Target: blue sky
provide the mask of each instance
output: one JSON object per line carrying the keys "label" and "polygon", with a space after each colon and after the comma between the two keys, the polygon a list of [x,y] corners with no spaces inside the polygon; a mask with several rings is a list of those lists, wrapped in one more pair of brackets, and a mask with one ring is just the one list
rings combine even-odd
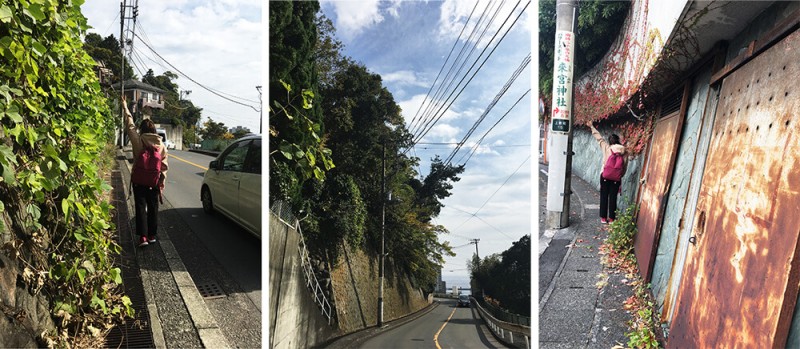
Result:
{"label": "blue sky", "polygon": [[[456,183],[436,223],[443,225],[452,233],[439,237],[453,246],[463,246],[455,249],[457,256],[446,259],[442,277],[450,285],[468,285],[467,262],[475,252],[475,245],[465,245],[473,238],[481,239],[478,246],[481,257],[503,251],[532,229],[531,174],[535,157],[531,157],[532,99],[530,91],[513,109],[513,104],[531,88],[531,62],[486,116],[463,148],[473,145],[503,114],[508,113],[486,137],[467,165],[460,182]],[[419,109],[472,10],[476,9],[466,29],[468,34],[488,5],[491,14],[501,2],[479,1],[476,8],[474,1],[321,1],[321,11],[334,22],[338,38],[345,44],[344,53],[381,76],[385,86],[393,93],[396,102],[401,106],[407,127]],[[496,46],[495,51],[456,100],[420,143],[458,143],[500,91],[531,51],[535,4],[529,5],[515,26],[510,25],[527,3],[523,2],[512,12],[517,1],[510,1],[499,9],[497,18],[467,64],[468,68],[482,49],[488,47],[484,56]],[[427,174],[430,161],[434,156],[448,157],[454,145],[418,144],[411,153],[422,159],[421,174]],[[498,45],[497,41],[510,26],[512,30]],[[456,54],[465,42],[466,34],[456,46]],[[487,45],[488,38],[498,32],[497,40]],[[511,12],[511,18],[503,27],[499,26]],[[461,159],[462,152],[454,158]]]}
{"label": "blue sky", "polygon": [[[188,76],[206,86],[224,93],[248,100],[238,100],[259,109],[259,94],[255,87],[262,84],[262,48],[266,47],[265,28],[262,24],[262,2],[258,0],[172,0],[168,1],[142,0],[139,5],[138,27],[135,33],[145,37],[154,50]],[[223,122],[227,127],[242,126],[249,128],[251,132],[258,133],[260,113],[256,110],[230,102],[215,95],[181,75],[176,81],[181,90],[192,90],[187,98],[203,110],[203,123],[210,117],[217,122]],[[121,0],[88,0],[81,6],[82,12],[92,27],[89,31],[105,37],[112,34],[118,39],[120,35],[119,13]],[[150,51],[137,37],[134,42],[134,71],[140,78],[150,67],[157,76],[166,70],[175,71]]]}

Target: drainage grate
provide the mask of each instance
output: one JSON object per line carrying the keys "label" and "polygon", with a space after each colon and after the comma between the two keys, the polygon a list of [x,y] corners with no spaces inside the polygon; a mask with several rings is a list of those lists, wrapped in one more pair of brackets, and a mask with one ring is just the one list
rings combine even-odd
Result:
{"label": "drainage grate", "polygon": [[215,283],[211,282],[211,283],[198,284],[196,286],[201,295],[205,299],[209,299],[222,298],[226,296],[224,292],[221,290],[220,286]]}
{"label": "drainage grate", "polygon": [[114,189],[114,204],[116,208],[113,212],[113,218],[117,225],[118,229],[117,241],[122,248],[122,253],[114,258],[114,264],[121,268],[123,279],[122,288],[131,301],[135,314],[135,319],[127,319],[126,323],[117,325],[111,329],[105,339],[104,348],[150,348],[155,347],[149,321],[149,316],[139,268],[135,255],[136,248],[131,237],[131,230],[128,221],[129,215],[127,204],[123,199],[125,187],[119,171],[115,171],[112,175],[112,181]]}

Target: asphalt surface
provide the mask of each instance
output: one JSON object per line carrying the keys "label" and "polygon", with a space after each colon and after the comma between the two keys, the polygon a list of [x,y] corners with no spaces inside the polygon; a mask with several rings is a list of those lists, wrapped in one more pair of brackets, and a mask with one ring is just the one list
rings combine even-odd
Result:
{"label": "asphalt surface", "polygon": [[[204,213],[200,199],[200,190],[204,172],[213,157],[196,153],[171,150],[169,161],[170,167],[164,193],[165,202],[161,209],[160,224],[167,232],[195,285],[217,287],[222,293],[219,297],[204,298],[204,302],[224,335],[232,346],[246,348],[261,347],[261,240],[253,236],[230,220],[218,214],[208,215]],[[165,338],[169,335],[165,328]]]}
{"label": "asphalt surface", "polygon": [[437,299],[441,304],[428,313],[410,322],[377,335],[363,342],[359,347],[364,348],[437,348],[437,341],[440,348],[505,348],[505,346],[498,342],[484,325],[476,309],[464,307],[456,308],[456,300],[448,299]]}
{"label": "asphalt surface", "polygon": [[[159,220],[158,241],[147,246],[134,248],[150,321],[145,325],[152,334],[154,346],[159,348],[238,347],[261,347],[260,275],[261,240],[249,234],[226,218],[216,215],[210,216],[203,213],[199,199],[199,191],[204,169],[203,163],[208,163],[213,157],[171,150],[170,170],[164,195],[164,202],[159,208]],[[121,173],[126,194],[132,159],[131,149],[120,150]],[[131,242],[139,237],[133,230],[133,216],[127,213],[126,221]],[[132,198],[127,199],[127,209],[119,212],[124,213],[133,212]],[[208,239],[212,235],[218,239]],[[226,248],[237,248],[232,251]]]}

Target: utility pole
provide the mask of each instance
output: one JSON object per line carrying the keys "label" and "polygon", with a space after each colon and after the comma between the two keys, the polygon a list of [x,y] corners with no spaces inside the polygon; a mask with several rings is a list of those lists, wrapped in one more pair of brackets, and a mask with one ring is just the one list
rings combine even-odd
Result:
{"label": "utility pole", "polygon": [[[125,26],[126,20],[132,20],[132,26],[129,21],[129,28],[128,32],[132,34],[135,29],[136,18],[138,17],[138,0],[130,0],[134,3],[130,6],[127,0],[121,0],[120,5],[120,50],[121,54],[120,83],[120,98],[124,97],[125,77],[126,43],[130,43],[131,49],[133,42],[133,34],[130,39],[126,38],[126,33]],[[125,145],[124,120],[124,106],[120,102],[120,111],[119,142],[118,146],[121,148]]]}
{"label": "utility pole", "polygon": [[577,0],[556,0],[556,12],[557,16],[554,60],[552,109],[549,143],[549,169],[547,193],[547,210],[546,225],[548,229],[561,229],[569,226],[569,221],[571,186],[572,140],[573,86],[573,64],[575,33],[575,23],[577,7]]}
{"label": "utility pole", "polygon": [[470,244],[474,244],[476,248],[476,255],[479,259],[480,258],[478,252],[478,242],[481,240],[476,238],[477,239],[470,239]]}
{"label": "utility pole", "polygon": [[379,279],[378,316],[377,327],[382,327],[383,323],[383,312],[384,306],[383,302],[385,269],[385,217],[386,195],[386,176],[385,159],[386,155],[385,150],[385,140],[382,149],[382,187],[381,191],[382,205],[381,239],[381,245]]}

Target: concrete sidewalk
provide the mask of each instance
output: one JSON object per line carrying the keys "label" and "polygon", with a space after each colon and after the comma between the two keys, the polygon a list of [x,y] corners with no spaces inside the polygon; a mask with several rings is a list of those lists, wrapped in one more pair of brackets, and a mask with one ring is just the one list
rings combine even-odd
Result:
{"label": "concrete sidewalk", "polygon": [[[214,348],[227,348],[231,346],[219,327],[177,252],[166,230],[160,225],[157,242],[144,248],[137,248],[136,255],[150,319],[149,323],[156,348],[195,348],[199,347]],[[128,217],[122,217],[122,221],[133,225],[133,198],[128,191],[132,158],[131,149],[118,150],[117,156],[126,198]],[[124,231],[133,232],[132,226]],[[130,239],[139,238],[131,233]]]}
{"label": "concrete sidewalk", "polygon": [[[628,331],[626,323],[632,318],[623,307],[623,302],[634,293],[631,287],[623,283],[625,275],[613,274],[602,266],[598,249],[607,235],[606,226],[599,222],[599,192],[587,182],[574,175],[571,180],[572,192],[570,224],[568,228],[555,231],[545,231],[544,237],[540,241],[540,268],[544,257],[550,255],[563,256],[554,271],[549,271],[553,276],[546,287],[540,283],[540,288],[539,319],[539,348],[611,348],[616,345],[624,345],[628,342],[624,334]],[[602,289],[597,287],[600,273],[609,275],[607,283]],[[547,275],[547,270],[541,270],[540,275]]]}

